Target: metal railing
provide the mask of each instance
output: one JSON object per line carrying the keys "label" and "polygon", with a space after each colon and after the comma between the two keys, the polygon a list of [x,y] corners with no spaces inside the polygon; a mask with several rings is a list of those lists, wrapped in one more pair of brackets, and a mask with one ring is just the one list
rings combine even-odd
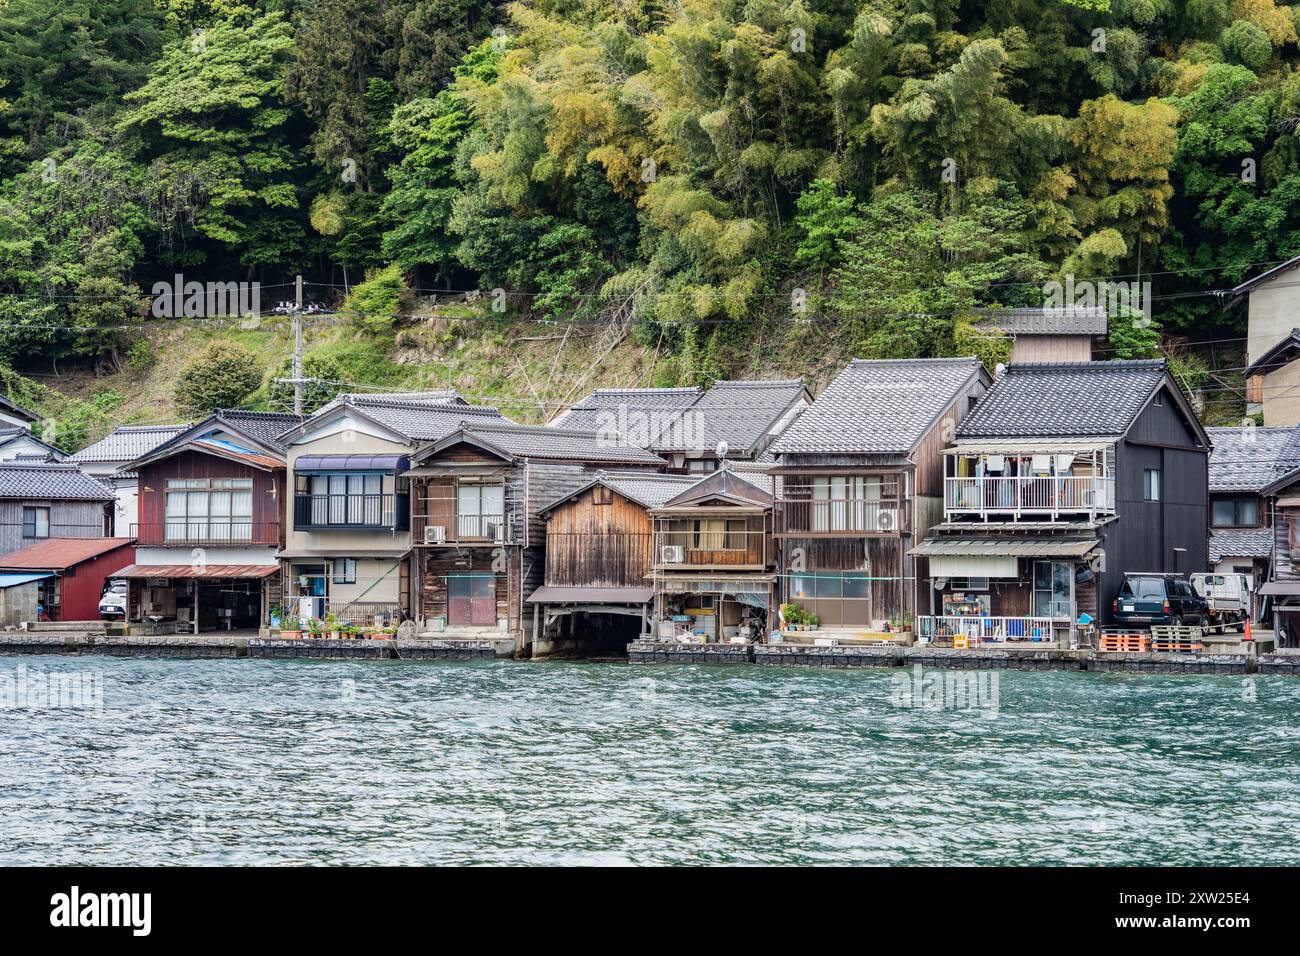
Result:
{"label": "metal railing", "polygon": [[1115,486],[1113,478],[1086,475],[1082,476],[945,477],[945,511],[952,513],[971,513],[985,515],[992,513],[1032,514],[1089,513],[1109,513],[1115,511]]}
{"label": "metal railing", "polygon": [[[400,619],[400,607],[396,602],[374,601],[355,601],[349,602],[321,597],[312,597],[313,618],[323,622],[327,614],[332,613],[343,623],[369,627],[375,625],[378,619],[390,624],[397,624]],[[296,615],[300,607],[298,595],[289,597],[290,610]],[[303,631],[309,630],[305,620],[301,622]]]}
{"label": "metal railing", "polygon": [[406,530],[409,526],[409,497],[405,494],[296,494],[294,500],[294,530],[350,529],[385,529]]}
{"label": "metal railing", "polygon": [[217,519],[181,519],[169,521],[130,524],[130,534],[142,545],[192,544],[218,545],[225,544],[259,544],[274,545],[279,543],[280,522],[257,522],[250,519],[235,518],[227,520]]}
{"label": "metal railing", "polygon": [[975,643],[1001,642],[1010,640],[1051,641],[1069,636],[1073,628],[1071,619],[1067,617],[976,616],[935,615],[916,617],[917,636],[929,639],[962,636]]}
{"label": "metal railing", "polygon": [[728,531],[723,530],[709,531],[702,530],[664,531],[656,530],[654,534],[653,564],[658,567],[671,568],[675,565],[702,566],[765,566],[767,562],[767,532],[762,530]]}
{"label": "metal railing", "polygon": [[[469,514],[453,516],[440,516],[419,515],[414,518],[414,540],[416,544],[460,543],[472,542],[502,543],[506,540],[507,517],[503,514]],[[432,528],[442,528],[441,532],[427,530]]]}
{"label": "metal railing", "polygon": [[801,533],[835,535],[895,534],[909,529],[910,522],[905,501],[898,499],[847,499],[818,499],[784,500],[777,503],[776,510],[777,517],[776,530],[778,534],[794,534]]}

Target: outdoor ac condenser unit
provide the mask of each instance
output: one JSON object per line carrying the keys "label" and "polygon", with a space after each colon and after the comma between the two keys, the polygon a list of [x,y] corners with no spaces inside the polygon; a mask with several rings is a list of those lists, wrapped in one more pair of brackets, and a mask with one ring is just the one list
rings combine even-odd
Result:
{"label": "outdoor ac condenser unit", "polygon": [[424,544],[444,544],[446,540],[446,527],[429,525],[424,529]]}
{"label": "outdoor ac condenser unit", "polygon": [[897,509],[878,509],[875,516],[875,520],[876,530],[886,532],[895,531],[899,530],[899,513]]}
{"label": "outdoor ac condenser unit", "polygon": [[680,563],[684,563],[684,550],[683,546],[666,545],[661,547],[661,563],[665,564]]}

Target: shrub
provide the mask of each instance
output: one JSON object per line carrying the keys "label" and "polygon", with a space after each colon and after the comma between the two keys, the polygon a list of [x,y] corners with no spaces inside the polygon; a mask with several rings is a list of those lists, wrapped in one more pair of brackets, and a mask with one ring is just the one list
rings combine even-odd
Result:
{"label": "shrub", "polygon": [[184,367],[176,383],[174,393],[176,404],[185,414],[200,417],[220,408],[238,407],[261,383],[261,372],[256,357],[249,350],[235,342],[218,340],[210,343]]}

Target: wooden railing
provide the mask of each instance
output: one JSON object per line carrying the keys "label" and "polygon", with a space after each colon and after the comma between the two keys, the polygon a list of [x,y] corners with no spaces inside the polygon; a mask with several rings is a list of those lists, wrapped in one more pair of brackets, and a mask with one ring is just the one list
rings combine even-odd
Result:
{"label": "wooden railing", "polygon": [[937,638],[964,636],[974,643],[999,642],[1021,640],[1053,641],[1068,637],[1074,627],[1069,617],[970,616],[935,615],[917,617],[916,637]]}
{"label": "wooden railing", "polygon": [[991,513],[1020,515],[1025,514],[1041,515],[1114,513],[1115,507],[1115,485],[1112,477],[1083,476],[945,477],[945,510],[949,513],[987,515]]}
{"label": "wooden railing", "polygon": [[776,534],[849,535],[896,534],[910,530],[910,519],[906,501],[897,499],[798,499],[779,501],[776,506]]}
{"label": "wooden railing", "polygon": [[653,566],[669,571],[676,566],[699,567],[765,567],[768,559],[767,532],[760,530],[730,531],[656,531],[654,537]]}

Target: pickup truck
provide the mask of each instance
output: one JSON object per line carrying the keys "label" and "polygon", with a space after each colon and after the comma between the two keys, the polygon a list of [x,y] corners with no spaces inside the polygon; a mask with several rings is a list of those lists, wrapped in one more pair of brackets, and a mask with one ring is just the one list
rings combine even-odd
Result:
{"label": "pickup truck", "polygon": [[1246,620],[1251,615],[1253,606],[1253,591],[1250,579],[1246,574],[1206,572],[1189,575],[1192,585],[1198,594],[1205,599],[1209,607],[1207,625],[1224,634],[1230,626],[1244,632]]}

